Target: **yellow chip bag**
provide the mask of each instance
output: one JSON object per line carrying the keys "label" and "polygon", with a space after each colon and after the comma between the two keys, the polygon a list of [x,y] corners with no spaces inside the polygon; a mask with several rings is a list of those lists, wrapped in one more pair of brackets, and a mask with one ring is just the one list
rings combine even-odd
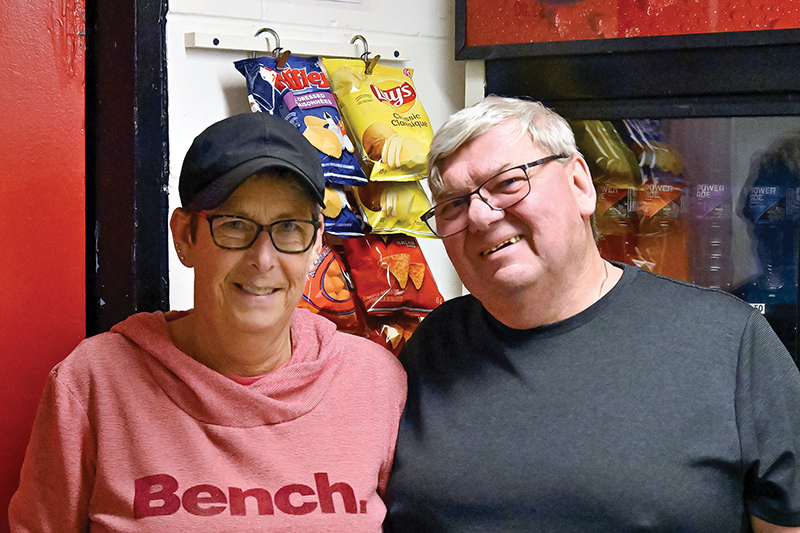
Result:
{"label": "yellow chip bag", "polygon": [[374,234],[387,234],[400,233],[417,237],[430,238],[436,237],[420,218],[431,206],[422,184],[417,181],[395,182],[378,182],[370,181],[366,185],[352,188],[361,209]]}
{"label": "yellow chip bag", "polygon": [[366,167],[371,167],[370,177],[371,181],[407,181],[427,178],[427,157],[433,134],[429,119],[419,100],[412,78],[413,69],[392,67],[378,63],[370,74],[365,74],[365,65],[362,60],[323,58],[322,62],[331,81],[340,112],[348,130],[358,143]]}

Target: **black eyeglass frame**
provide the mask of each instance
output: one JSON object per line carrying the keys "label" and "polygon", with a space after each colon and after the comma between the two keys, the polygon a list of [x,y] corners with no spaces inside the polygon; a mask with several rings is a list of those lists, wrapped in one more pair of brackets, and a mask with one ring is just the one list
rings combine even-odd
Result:
{"label": "black eyeglass frame", "polygon": [[[250,248],[255,242],[263,231],[267,232],[274,248],[281,253],[292,254],[297,254],[304,253],[312,247],[318,234],[321,225],[319,220],[309,219],[285,219],[276,221],[269,224],[261,224],[248,218],[235,215],[217,214],[209,215],[207,212],[199,211],[198,216],[208,221],[210,234],[215,245],[220,248],[231,250],[244,250]],[[251,242],[244,246],[238,247],[233,247],[223,246],[218,243],[214,234],[213,221],[220,218],[224,218],[242,220],[254,224],[257,229]],[[279,247],[276,243],[272,233],[273,227],[285,222],[297,222],[310,223],[314,228],[313,236],[308,244],[304,249],[296,251],[288,251]]]}
{"label": "black eyeglass frame", "polygon": [[[429,220],[435,216],[434,212],[437,207],[455,200],[463,199],[469,205],[469,198],[476,194],[483,202],[493,210],[498,211],[502,211],[516,205],[526,198],[531,192],[530,181],[531,177],[528,175],[527,170],[560,159],[570,158],[570,155],[562,154],[557,155],[550,155],[534,161],[506,169],[490,177],[484,181],[475,189],[470,193],[450,198],[433,206],[420,217],[437,237],[444,238],[458,234],[467,229],[468,225],[456,232],[440,235],[429,221]],[[513,203],[501,208],[497,208],[491,205],[487,199],[482,196],[480,191],[488,183],[499,176],[506,173],[520,168],[525,174],[528,185],[528,191],[516,201]]]}

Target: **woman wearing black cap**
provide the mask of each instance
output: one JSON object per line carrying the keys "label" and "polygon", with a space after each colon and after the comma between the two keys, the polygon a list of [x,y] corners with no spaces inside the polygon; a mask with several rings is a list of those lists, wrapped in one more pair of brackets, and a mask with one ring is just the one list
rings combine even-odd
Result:
{"label": "woman wearing black cap", "polygon": [[320,250],[324,181],[317,153],[291,124],[266,114],[243,114],[215,123],[195,139],[184,160],[179,187],[183,207],[172,213],[171,228],[179,258],[195,272],[193,311],[136,314],[105,333],[86,340],[50,373],[22,470],[20,486],[8,511],[13,531],[379,531],[386,510],[381,498],[391,465],[398,422],[405,399],[405,374],[392,354],[370,341],[338,332],[332,322],[297,307],[307,275]]}

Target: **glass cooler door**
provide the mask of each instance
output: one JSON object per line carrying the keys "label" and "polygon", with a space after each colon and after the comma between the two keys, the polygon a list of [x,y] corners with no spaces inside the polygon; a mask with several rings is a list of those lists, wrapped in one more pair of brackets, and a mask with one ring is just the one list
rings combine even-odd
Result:
{"label": "glass cooler door", "polygon": [[599,247],[604,258],[636,265],[659,274],[730,292],[762,311],[794,357],[797,353],[798,229],[800,222],[800,116],[750,116],[742,117],[594,120],[570,120],[580,149],[590,166],[598,195],[596,217]]}

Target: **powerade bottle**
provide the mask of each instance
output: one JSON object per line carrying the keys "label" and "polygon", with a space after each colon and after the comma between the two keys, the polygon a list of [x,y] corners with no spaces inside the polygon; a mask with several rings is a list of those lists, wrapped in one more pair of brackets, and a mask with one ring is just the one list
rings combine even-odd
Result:
{"label": "powerade bottle", "polygon": [[622,134],[639,161],[643,182],[635,198],[638,228],[634,253],[631,258],[631,263],[658,274],[682,280],[689,280],[688,251],[688,232],[683,219],[683,201],[685,181],[683,177],[683,163],[676,149],[667,143],[659,120],[647,119],[627,119],[622,121]]}
{"label": "powerade bottle", "polygon": [[774,161],[760,168],[758,177],[747,193],[742,215],[751,223],[758,261],[761,268],[761,274],[751,282],[747,294],[747,300],[752,303],[760,303],[769,306],[775,304],[797,304],[798,251],[798,222],[800,222],[800,202],[798,198],[798,177],[782,162]]}
{"label": "powerade bottle", "polygon": [[800,220],[800,191],[798,187],[799,176],[783,161],[773,159],[761,165],[758,176],[753,185],[745,191],[746,195],[742,214],[751,224],[760,273],[733,292],[755,307],[760,309],[791,353],[795,352],[798,281],[798,224]]}
{"label": "powerade bottle", "polygon": [[732,274],[732,197],[730,184],[707,182],[691,186],[690,205],[690,231],[691,237],[690,248],[692,281],[698,285],[725,290],[730,290]]}

